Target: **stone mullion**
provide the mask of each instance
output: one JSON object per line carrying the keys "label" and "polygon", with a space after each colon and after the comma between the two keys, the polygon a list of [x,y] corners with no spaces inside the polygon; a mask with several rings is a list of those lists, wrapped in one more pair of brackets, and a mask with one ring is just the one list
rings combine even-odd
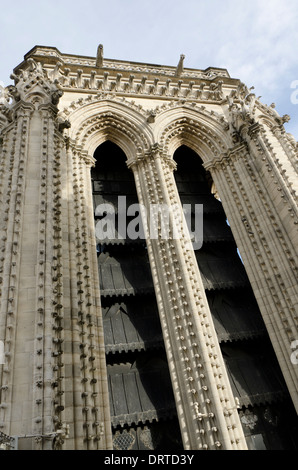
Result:
{"label": "stone mullion", "polygon": [[[288,278],[277,274],[280,269],[280,265],[285,266],[285,273],[289,271],[285,263],[285,252],[281,245],[271,244],[269,239],[265,235],[262,228],[262,224],[267,229],[272,227],[273,223],[277,225],[277,221],[269,201],[266,197],[266,193],[261,190],[261,186],[256,173],[252,170],[251,165],[246,162],[247,172],[250,178],[240,178],[239,175],[240,168],[243,172],[243,163],[239,161],[235,163],[235,178],[238,179],[237,183],[241,190],[247,206],[250,210],[252,221],[252,229],[257,228],[254,232],[254,238],[259,237],[259,246],[263,247],[264,259],[266,266],[264,272],[266,276],[267,283],[271,282],[270,290],[275,289],[274,295],[279,298],[283,308],[288,308],[294,312],[292,301],[286,292],[284,281],[292,281],[295,271],[291,272]],[[277,286],[277,281],[273,282],[273,280],[268,278],[267,272],[274,272],[280,279]],[[258,196],[252,196],[248,197],[248,195],[255,194],[255,191],[252,192],[253,187],[258,189]],[[290,313],[289,319],[295,329],[295,322]],[[293,293],[297,296],[297,291]],[[266,213],[263,212],[265,207]],[[260,215],[256,215],[257,211]],[[279,260],[278,264],[276,260]]]}
{"label": "stone mullion", "polygon": [[75,157],[73,178],[74,198],[75,234],[75,257],[76,275],[73,281],[72,290],[77,298],[77,303],[76,307],[77,315],[78,332],[76,336],[78,340],[77,346],[80,352],[80,359],[79,363],[81,374],[77,377],[75,390],[75,404],[76,408],[75,412],[77,417],[77,436],[81,436],[82,449],[88,450],[89,446],[89,428],[92,424],[89,419],[90,399],[90,390],[88,382],[88,377],[86,377],[86,371],[89,365],[88,346],[87,342],[84,341],[87,334],[86,325],[87,318],[86,314],[84,282],[83,255],[83,247],[82,243],[84,240],[83,232],[85,231],[81,219],[81,196],[79,187],[79,183],[82,163],[80,154],[75,153]]}
{"label": "stone mullion", "polygon": [[[197,312],[199,311],[200,320],[191,325],[187,322],[188,328],[185,329],[186,335],[192,335],[193,340],[198,339],[198,343],[192,342],[192,347],[194,351],[196,360],[195,367],[200,369],[200,379],[195,379],[201,382],[200,386],[204,393],[204,401],[209,417],[214,416],[214,420],[210,420],[210,428],[214,435],[214,430],[219,428],[216,432],[218,436],[215,446],[223,445],[229,448],[237,448],[246,447],[233,396],[230,387],[221,353],[204,289],[193,250],[189,248],[185,240],[186,232],[181,241],[182,253],[181,274],[184,278],[183,285],[187,285],[189,277],[192,283],[189,295],[189,307],[186,303],[185,309],[192,308],[193,312],[192,319],[197,319]],[[173,167],[169,168],[169,162],[163,159],[163,166],[169,199],[169,204],[177,207],[181,205],[180,198],[173,175]],[[216,438],[212,434],[211,443]],[[174,240],[179,245],[180,241]]]}
{"label": "stone mullion", "polygon": [[[241,181],[239,186],[237,180],[235,180],[235,170],[232,169],[233,164],[232,162],[228,162],[223,170],[223,178],[227,181],[227,186],[221,196],[220,187],[218,189],[223,201],[223,204],[226,204],[226,210],[232,230],[237,242],[237,231],[236,227],[243,227],[238,236],[242,243],[249,237],[251,244],[246,243],[242,245],[244,249],[241,253],[249,276],[252,287],[256,295],[256,300],[262,303],[262,298],[257,294],[257,290],[266,291],[267,287],[265,277],[264,279],[257,277],[258,270],[256,264],[255,256],[252,255],[252,251],[257,257],[257,261],[263,272],[266,262],[260,249],[259,244],[255,238],[255,233],[251,230],[253,230],[248,214],[248,208],[245,202],[242,198],[241,189]],[[237,205],[235,214],[239,213],[240,216],[241,226],[238,219],[233,222],[232,212],[230,207],[228,207],[227,196],[231,190],[231,188],[234,188],[234,200]],[[278,334],[275,327],[271,321],[268,325],[269,329],[269,333],[273,331],[273,335]],[[228,216],[231,211],[231,218]]]}
{"label": "stone mullion", "polygon": [[[284,226],[284,223],[281,219],[280,214],[277,210],[276,205],[264,190],[264,180],[260,177],[254,159],[252,163],[246,153],[246,166],[250,177],[253,182],[253,189],[257,188],[258,194],[258,199],[255,198],[261,208],[265,208],[269,226],[273,228],[275,233],[273,240],[275,240],[275,236],[280,240],[280,244],[274,244],[272,249],[276,250],[276,253],[280,260],[280,263],[284,265],[287,272],[288,268],[294,271],[297,269],[295,261],[292,254],[295,253],[295,243],[291,241],[287,230]],[[275,178],[278,177],[281,184],[277,187],[277,197],[284,206],[288,205],[288,211],[290,215],[289,226],[292,221],[293,233],[297,233],[297,217],[295,212],[297,212],[296,205],[290,194],[284,194],[285,184],[290,193],[292,189],[289,181],[284,181],[280,175],[282,169],[280,165],[278,166],[276,159],[270,157],[267,151],[263,150],[261,145],[258,144],[258,139],[255,137],[252,143],[257,160],[269,161],[265,165],[267,168],[268,177],[270,174],[272,180],[274,178],[274,184],[279,184]],[[291,283],[293,276],[297,276],[295,272],[289,274],[289,280]],[[288,259],[288,266],[283,262]],[[293,295],[297,296],[297,292],[293,292]],[[294,192],[294,198],[297,199]],[[269,222],[268,215],[270,219]]]}
{"label": "stone mullion", "polygon": [[[7,295],[10,277],[6,274],[7,268],[7,259],[10,254],[7,250],[7,236],[9,217],[9,211],[11,202],[11,187],[12,173],[14,166],[15,159],[14,157],[15,149],[17,121],[15,121],[9,132],[7,132],[3,138],[3,142],[0,148],[1,152],[0,192],[1,200],[1,206],[3,209],[1,212],[0,250],[1,255],[0,262],[1,307],[0,312],[0,340],[5,343],[7,328],[8,315],[7,308]],[[7,403],[9,385],[8,376],[8,370],[5,364],[0,364],[0,403]],[[0,407],[0,430],[7,431],[4,427],[5,417],[5,407]],[[16,272],[12,272],[12,276],[15,276]],[[11,156],[9,160],[9,152]]]}
{"label": "stone mullion", "polygon": [[[52,358],[48,357],[47,370],[49,375],[45,377],[47,382],[51,384],[53,391],[48,390],[48,404],[46,417],[47,417],[49,428],[52,423],[51,415],[54,415],[53,422],[55,432],[60,431],[64,424],[66,415],[65,410],[65,393],[66,389],[65,376],[65,358],[67,351],[65,351],[65,329],[67,328],[69,307],[65,299],[65,295],[64,276],[68,274],[68,265],[67,267],[68,256],[64,257],[63,221],[66,208],[66,204],[63,197],[64,183],[61,169],[64,155],[62,151],[63,147],[63,142],[60,135],[57,134],[54,121],[49,120],[52,138],[49,140],[48,171],[49,175],[48,182],[48,209],[47,213],[48,217],[48,225],[51,229],[52,233],[47,242],[47,252],[51,258],[52,262],[48,261],[48,265],[49,281],[49,291],[51,287],[52,306],[47,298],[48,308],[52,307],[52,318],[48,315],[47,332],[48,347],[52,349]],[[60,449],[63,443],[58,439],[56,439],[55,448]],[[49,402],[52,395],[53,403]]]}
{"label": "stone mullion", "polygon": [[[246,207],[249,209],[252,222],[253,237],[263,255],[262,270],[264,274],[265,284],[262,299],[267,292],[267,298],[266,309],[269,313],[264,318],[266,325],[272,322],[272,312],[276,322],[277,336],[271,338],[291,394],[296,403],[297,391],[296,385],[298,376],[297,371],[290,362],[290,346],[292,341],[298,337],[297,325],[294,317],[295,313],[295,307],[287,290],[286,285],[287,281],[292,285],[291,279],[287,279],[281,272],[280,266],[285,266],[285,272],[290,272],[285,262],[286,257],[284,251],[280,246],[272,245],[263,231],[262,227],[272,225],[273,221],[278,222],[271,206],[271,205],[257,180],[256,172],[252,171],[251,166],[247,165],[248,169],[244,168],[245,156],[243,162],[238,161],[234,170],[235,176],[245,202]],[[248,172],[249,178],[240,178],[239,173],[240,169]],[[258,198],[252,190],[252,183],[259,188]],[[271,302],[270,314],[268,308],[268,298]],[[276,273],[273,277],[268,273]],[[279,348],[275,349],[278,341]],[[258,214],[255,213],[257,208],[259,209]],[[267,210],[264,214],[264,206]]]}
{"label": "stone mullion", "polygon": [[86,157],[82,175],[83,180],[80,186],[82,195],[84,193],[84,213],[82,220],[86,222],[86,235],[85,240],[86,256],[84,268],[86,273],[85,277],[89,286],[88,289],[92,303],[88,317],[88,336],[93,359],[89,377],[91,388],[92,406],[91,410],[93,443],[94,448],[100,450],[113,448],[111,426],[109,403],[108,380],[107,375],[102,313],[101,309],[98,267],[94,219],[94,212],[90,168],[95,163]]}
{"label": "stone mullion", "polygon": [[[278,317],[273,309],[268,310],[267,303],[264,303],[264,292],[268,292],[268,285],[266,279],[266,263],[262,251],[262,241],[258,241],[255,236],[251,222],[248,218],[247,207],[247,201],[243,201],[241,195],[241,181],[243,178],[235,178],[234,162],[228,160],[212,167],[211,173],[224,206],[232,230],[235,238],[241,249],[241,254],[260,308],[270,337],[271,337],[277,356],[280,360],[284,360],[288,358],[289,354],[283,352],[283,348],[278,339],[281,335]],[[264,279],[257,277],[258,265],[264,274]],[[243,242],[249,238],[252,245]],[[271,320],[275,318],[274,322]]]}
{"label": "stone mullion", "polygon": [[81,320],[78,314],[80,310],[79,305],[79,300],[77,290],[77,284],[80,275],[80,271],[76,265],[77,261],[77,250],[76,246],[78,242],[78,231],[76,211],[75,205],[77,205],[78,193],[78,189],[73,186],[77,179],[77,165],[79,157],[75,151],[68,147],[67,153],[68,169],[67,181],[73,183],[68,185],[68,219],[70,236],[69,243],[70,283],[69,281],[71,316],[71,332],[72,352],[69,366],[71,369],[72,379],[72,383],[68,392],[69,400],[69,405],[73,410],[73,417],[74,429],[70,436],[74,443],[73,448],[77,450],[85,450],[85,445],[83,438],[83,424],[82,401],[81,392],[82,394],[82,383],[81,385],[82,374],[81,370],[82,362],[80,345],[81,341],[80,334],[81,327],[80,324]]}
{"label": "stone mullion", "polygon": [[[185,365],[184,376],[184,381],[188,386],[188,392],[192,415],[187,417],[191,420],[196,419],[197,435],[200,439],[200,443],[191,443],[190,449],[197,445],[201,449],[207,449],[214,446],[216,442],[219,448],[221,437],[216,441],[215,435],[211,431],[213,428],[219,434],[212,415],[215,414],[209,409],[211,401],[208,396],[208,386],[205,380],[205,373],[201,351],[196,342],[197,338],[195,325],[193,325],[193,317],[189,311],[192,307],[189,299],[188,286],[192,292],[194,286],[192,276],[185,276],[186,283],[182,282],[183,270],[181,267],[181,260],[178,253],[184,248],[185,244],[182,238],[179,243],[174,239],[172,234],[169,242],[165,241],[160,242],[163,246],[162,250],[166,255],[167,262],[165,267],[169,276],[176,280],[176,284],[172,290],[172,302],[175,314],[174,318],[176,329],[175,339],[179,342],[179,349],[182,353],[183,361]],[[165,194],[164,199],[166,204],[171,207],[178,202],[173,199],[172,189],[174,188],[168,183],[167,177],[168,163],[162,166],[159,158],[156,158],[156,165],[158,169],[160,180],[166,189],[164,189]],[[177,300],[173,293],[181,291],[181,295],[177,306]],[[180,232],[183,238],[184,234]],[[169,252],[172,256],[168,256]]]}
{"label": "stone mullion", "polygon": [[[202,392],[197,390],[195,385],[193,376],[196,372],[193,373],[191,366],[191,359],[189,356],[190,343],[189,338],[185,333],[185,318],[181,315],[182,307],[182,301],[180,296],[177,300],[175,294],[181,290],[182,284],[178,282],[176,270],[180,270],[179,263],[177,256],[173,239],[173,234],[171,229],[168,238],[162,240],[159,226],[158,240],[152,240],[153,251],[155,254],[155,260],[163,260],[158,263],[157,271],[159,279],[158,285],[163,287],[163,294],[162,298],[163,306],[163,313],[161,313],[161,320],[169,366],[172,378],[173,388],[177,404],[187,401],[190,406],[186,413],[184,409],[183,418],[187,424],[187,429],[186,433],[182,432],[185,449],[201,449],[208,448],[206,437],[207,427],[203,420],[197,420],[193,434],[190,430],[195,416],[203,402]],[[163,183],[160,172],[157,169],[159,163],[152,158],[146,163],[147,169],[147,184],[150,188],[151,194],[151,204],[163,204],[169,207],[170,205],[164,196]],[[178,416],[180,420],[182,430],[184,428],[179,415],[180,407],[178,407]],[[182,363],[186,367],[178,367]],[[171,312],[171,318],[167,312]],[[175,385],[178,381],[179,386]],[[177,396],[178,389],[180,394]]]}
{"label": "stone mullion", "polygon": [[[7,231],[3,238],[6,243],[5,247],[3,277],[4,282],[2,296],[1,317],[6,319],[4,340],[5,344],[5,364],[3,367],[3,376],[0,413],[0,423],[2,430],[8,434],[12,433],[7,423],[11,423],[13,392],[12,388],[14,371],[14,357],[17,322],[19,277],[20,261],[20,235],[22,231],[22,209],[24,205],[25,180],[24,178],[28,154],[28,147],[30,124],[30,119],[32,111],[32,107],[21,103],[16,110],[16,124],[13,129],[12,145],[10,155],[10,171],[12,175],[11,181],[8,183],[7,200],[9,207],[7,226]],[[3,423],[6,422],[6,428]]]}
{"label": "stone mullion", "polygon": [[[286,137],[285,131],[281,131],[278,127],[272,129],[272,132],[275,137],[282,147],[286,154],[291,164],[295,171],[297,171],[298,169],[297,156],[297,150],[294,150]],[[267,134],[265,130],[265,132],[268,137],[269,131],[268,129]]]}
{"label": "stone mullion", "polygon": [[[231,192],[231,188],[239,188],[234,193],[234,198],[238,206],[237,210],[241,217],[243,229],[241,234],[242,240],[247,240],[249,236],[251,243],[251,249],[247,243],[244,251],[242,254],[248,273],[268,331],[284,374],[287,381],[290,381],[290,390],[294,389],[291,384],[296,383],[295,372],[293,367],[284,366],[284,362],[289,365],[290,357],[290,350],[289,346],[284,347],[289,341],[282,327],[282,302],[286,300],[280,288],[276,288],[268,274],[272,269],[279,270],[270,251],[261,228],[258,218],[255,213],[255,207],[259,207],[263,222],[264,216],[264,201],[254,201],[254,210],[252,206],[251,196],[249,196],[252,192],[251,182],[245,183],[246,179],[243,174],[243,162],[244,154],[241,160],[227,162],[224,172],[228,187],[221,196],[220,184],[218,188],[219,193],[226,205],[227,216],[231,209],[228,204],[225,196]],[[267,293],[267,299],[272,299],[275,306],[274,310],[264,302],[264,294]],[[230,224],[234,234],[238,222],[234,223],[229,217]],[[252,251],[258,256],[251,256]],[[263,272],[263,277],[257,274]],[[275,321],[271,322],[274,317]]]}
{"label": "stone mullion", "polygon": [[[280,289],[280,287],[286,288],[284,282],[292,284],[292,280],[296,275],[297,268],[294,264],[291,266],[287,255],[293,248],[291,243],[287,243],[286,235],[282,234],[280,230],[277,233],[278,222],[279,222],[267,197],[267,193],[261,190],[261,182],[257,174],[251,166],[249,162],[245,159],[247,170],[251,180],[251,185],[243,190],[248,194],[255,194],[256,192],[249,190],[257,188],[257,191],[258,196],[252,196],[247,203],[254,207],[252,214],[257,224],[258,229],[258,233],[260,237],[267,255],[270,271],[276,273],[276,277],[279,278],[277,290],[291,310],[294,308],[290,298],[286,294],[284,289]],[[261,227],[261,220],[268,232],[270,228],[274,227],[274,239],[278,238],[282,241],[280,244],[270,243],[270,239],[266,239]],[[292,286],[293,292],[294,299],[298,294],[296,286]],[[281,276],[278,272],[281,266],[285,268]],[[292,325],[296,325],[294,319],[291,317]],[[238,162],[235,167],[240,166],[240,162]],[[250,199],[253,197],[254,201]],[[258,216],[256,212],[261,215]],[[264,214],[264,208],[266,211]]]}
{"label": "stone mullion", "polygon": [[[174,293],[179,291],[178,287],[171,278],[173,274],[169,272],[169,264],[168,247],[161,243],[159,247],[157,242],[151,239],[148,232],[146,239],[148,253],[153,279],[155,286],[156,295],[166,351],[178,416],[181,427],[181,433],[185,449],[192,449],[203,448],[204,442],[203,434],[195,433],[195,443],[191,442],[192,436],[188,429],[185,429],[185,418],[189,418],[189,413],[185,414],[182,409],[184,398],[189,402],[189,391],[182,373],[177,372],[177,364],[183,360],[187,365],[188,357],[184,357],[183,350],[179,344],[177,347],[172,347],[173,339],[177,334],[171,330],[171,320],[178,323],[177,330],[180,326],[179,322],[181,319],[179,312],[176,312],[177,306],[173,300]],[[159,196],[154,189],[156,177],[149,162],[145,161],[132,166],[134,173],[139,202],[147,211],[147,216],[151,205],[160,203]],[[172,318],[168,318],[167,309],[171,312]],[[150,222],[148,217],[145,222]],[[158,264],[155,260],[159,260]]]}
{"label": "stone mullion", "polygon": [[[46,416],[48,407],[52,408],[53,397],[51,391],[51,380],[46,380],[45,373],[48,374],[47,366],[51,364],[52,345],[47,336],[52,333],[47,331],[47,324],[51,315],[51,308],[46,305],[52,298],[52,291],[48,292],[46,285],[51,285],[51,267],[47,265],[47,257],[50,255],[52,248],[48,246],[47,239],[52,237],[52,219],[48,220],[48,212],[50,209],[47,198],[47,194],[48,186],[51,182],[51,177],[48,172],[48,167],[47,162],[50,161],[50,170],[52,166],[52,158],[48,147],[50,139],[48,136],[48,120],[46,111],[41,111],[40,133],[41,137],[40,148],[40,187],[38,196],[39,214],[36,214],[38,223],[37,224],[38,238],[36,260],[37,258],[36,273],[36,303],[34,325],[35,331],[33,353],[33,380],[32,403],[32,434],[37,436],[34,442],[34,446],[35,450],[42,450],[44,445],[46,446],[49,441],[43,440],[41,436],[45,433],[45,428],[49,433],[53,431],[53,426],[48,424]],[[47,396],[50,390],[50,397]]]}
{"label": "stone mullion", "polygon": [[[202,325],[199,329],[196,317],[198,307],[193,294],[193,288],[190,284],[189,272],[185,268],[185,252],[183,252],[183,242],[174,239],[164,240],[150,240],[153,250],[147,250],[159,263],[153,262],[159,278],[157,282],[161,288],[160,312],[174,391],[176,397],[178,416],[182,413],[183,418],[181,424],[182,431],[187,427],[187,431],[182,432],[185,447],[193,449],[206,448],[241,448],[241,425],[237,431],[239,438],[235,436],[234,429],[235,423],[231,424],[229,432],[227,421],[230,417],[224,417],[224,410],[220,402],[217,386],[221,387],[221,384],[216,385],[212,367],[220,367],[214,349],[214,341],[209,338],[205,342],[207,333],[199,330],[204,330],[206,312],[203,312]],[[157,158],[152,166],[151,162],[151,180],[146,181],[151,185],[150,189],[155,188],[155,198],[151,199],[153,203],[173,204],[169,197],[161,165]],[[179,389],[183,391],[183,401],[188,403],[183,413],[181,407],[181,395],[177,393],[177,388],[174,383],[179,380]],[[175,292],[182,292],[181,301],[176,299]],[[181,362],[186,365],[184,371],[180,366]],[[207,343],[202,351],[201,344]],[[174,364],[172,354],[174,354],[176,362]],[[198,301],[202,305],[202,296]],[[227,406],[227,394],[224,399]],[[171,319],[167,312],[171,312]],[[210,351],[208,356],[207,351],[208,347]],[[213,401],[217,401],[215,407]]]}
{"label": "stone mullion", "polygon": [[95,346],[89,331],[91,325],[93,320],[93,301],[90,286],[90,263],[88,255],[88,246],[89,240],[86,213],[86,200],[83,188],[86,184],[84,176],[86,163],[82,157],[78,160],[78,177],[78,213],[80,220],[80,253],[81,255],[79,263],[81,273],[78,288],[78,292],[80,292],[80,300],[82,308],[81,315],[81,323],[82,327],[81,334],[81,346],[85,353],[84,368],[84,372],[82,381],[84,386],[84,391],[82,394],[84,405],[82,409],[85,419],[84,425],[85,431],[85,441],[88,450],[96,449],[98,441],[93,435],[94,429],[94,414],[91,410],[95,408],[94,403],[95,395],[92,374],[95,368],[96,358],[94,354]]}
{"label": "stone mullion", "polygon": [[[208,386],[205,379],[206,372],[202,358],[201,350],[196,342],[197,338],[196,329],[193,323],[193,318],[190,312],[191,306],[189,301],[188,288],[193,289],[193,285],[188,286],[188,283],[181,282],[183,274],[177,253],[180,247],[177,248],[177,243],[173,238],[166,248],[166,253],[173,253],[169,260],[172,261],[172,275],[178,279],[178,292],[180,290],[182,299],[179,299],[179,305],[173,306],[178,310],[175,317],[177,332],[177,340],[180,341],[180,347],[185,365],[185,373],[184,380],[189,383],[189,393],[191,404],[191,408],[193,415],[197,421],[197,426],[201,442],[199,448],[206,449],[222,445],[220,433],[215,425],[216,418],[212,418],[214,413],[209,409],[211,401],[208,396]],[[181,240],[181,245],[184,249],[184,240]],[[190,279],[190,285],[193,280],[187,276],[186,280]],[[172,301],[176,301],[175,296]]]}
{"label": "stone mullion", "polygon": [[[149,221],[148,213],[143,213],[142,209],[148,212],[151,204],[157,204],[154,193],[154,187],[149,176],[150,173],[146,162],[138,163],[136,164],[132,164],[131,167],[133,171],[139,203],[141,205],[141,209],[144,225],[144,229]],[[156,261],[160,255],[163,260],[163,253],[159,253],[155,244],[153,244],[148,231],[145,235],[146,239],[147,249],[153,280],[160,276]],[[160,314],[161,320],[165,316],[163,298],[166,298],[167,292],[163,282],[159,284],[155,281],[155,292]],[[169,340],[163,331],[164,340],[167,346]],[[172,369],[172,361],[169,361],[169,368]],[[169,347],[166,347],[167,354],[169,354]],[[177,400],[178,404],[181,400]],[[179,388],[177,390],[179,393]],[[175,396],[176,400],[177,396]]]}
{"label": "stone mullion", "polygon": [[[297,154],[286,140],[283,133],[280,129],[276,128],[270,131],[265,128],[263,128],[259,135],[251,134],[251,136],[257,148],[264,149],[267,156],[268,162],[274,166],[274,178],[276,178],[286,186],[293,200],[297,202],[297,196],[295,191],[297,190],[297,172],[298,168],[297,163]],[[280,159],[276,151],[281,150],[286,156],[286,160],[284,157]],[[294,181],[290,181],[291,176],[295,178],[296,188],[292,186]],[[287,170],[286,172],[283,164],[289,163]],[[293,173],[290,177],[289,173]]]}
{"label": "stone mullion", "polygon": [[[166,313],[166,300],[169,295],[168,290],[163,279],[167,271],[165,268],[161,270],[161,263],[164,267],[167,252],[165,248],[158,249],[157,245],[151,238],[148,232],[146,236],[147,249],[155,288],[160,317],[170,373],[172,381],[174,395],[175,397],[179,421],[183,420],[181,415],[183,412],[181,408],[183,402],[181,392],[181,388],[178,383],[181,379],[181,375],[177,374],[175,363],[172,356],[177,354],[179,350],[171,348],[171,339],[169,333],[169,328]],[[145,221],[149,223],[148,213],[152,204],[158,204],[158,200],[155,193],[150,170],[150,164],[146,161],[132,166],[134,173],[139,202],[141,206],[145,208],[147,212]],[[181,430],[182,438],[186,449],[189,445],[189,436],[185,429],[182,421]],[[159,259],[160,263],[155,262]],[[162,277],[162,282],[159,281]],[[169,311],[172,311],[171,306]]]}

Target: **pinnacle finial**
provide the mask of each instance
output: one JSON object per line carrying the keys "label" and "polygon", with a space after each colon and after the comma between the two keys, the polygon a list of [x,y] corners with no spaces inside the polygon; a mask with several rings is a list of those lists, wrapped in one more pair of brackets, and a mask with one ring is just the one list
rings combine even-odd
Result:
{"label": "pinnacle finial", "polygon": [[98,67],[102,67],[103,65],[103,46],[101,43],[98,47],[97,51],[96,66]]}
{"label": "pinnacle finial", "polygon": [[184,65],[183,65],[185,57],[184,53],[183,55],[182,53],[180,56],[180,59],[176,69],[176,73],[175,75],[179,77],[182,73],[184,69]]}

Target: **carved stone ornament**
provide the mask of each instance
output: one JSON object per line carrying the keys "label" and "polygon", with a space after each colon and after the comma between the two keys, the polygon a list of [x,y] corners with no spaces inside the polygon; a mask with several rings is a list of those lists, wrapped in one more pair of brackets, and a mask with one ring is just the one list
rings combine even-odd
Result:
{"label": "carved stone ornament", "polygon": [[46,72],[41,63],[37,62],[30,57],[26,62],[27,67],[18,70],[18,72],[12,76],[15,81],[15,86],[11,86],[7,87],[6,97],[12,98],[13,102],[12,104],[21,100],[25,102],[30,102],[36,106],[43,104],[52,104],[55,106],[59,105],[60,98],[64,95],[57,79],[50,81]]}

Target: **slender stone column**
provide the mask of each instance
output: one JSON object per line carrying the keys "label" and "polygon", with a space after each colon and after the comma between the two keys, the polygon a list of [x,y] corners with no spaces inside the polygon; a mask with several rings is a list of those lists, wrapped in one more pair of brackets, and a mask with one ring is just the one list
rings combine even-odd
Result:
{"label": "slender stone column", "polygon": [[5,339],[8,348],[14,347],[8,354],[9,358],[4,368],[3,384],[11,377],[5,387],[7,404],[3,423],[10,423],[8,434],[31,439],[34,449],[51,449],[53,444],[56,418],[55,411],[60,413],[63,408],[62,404],[56,401],[54,362],[54,344],[61,342],[61,331],[55,332],[52,322],[53,303],[58,304],[58,290],[53,289],[52,270],[54,264],[52,260],[55,231],[59,232],[59,222],[54,227],[53,214],[53,186],[60,183],[59,175],[53,175],[57,171],[56,158],[60,151],[55,126],[57,111],[56,107],[45,99],[43,103],[38,99],[34,104],[20,100],[14,107],[15,125],[12,126],[13,139],[10,143],[11,165],[6,176],[11,183],[10,201],[11,209],[7,211],[9,224],[6,229],[7,249],[3,257],[5,268],[5,283],[8,287],[7,296],[1,298],[1,323],[8,313],[6,325],[10,334]]}
{"label": "slender stone column", "polygon": [[68,209],[69,219],[68,234],[69,238],[68,247],[70,264],[69,295],[71,306],[71,346],[69,363],[74,371],[68,389],[69,410],[73,409],[73,448],[84,450],[95,450],[112,449],[112,443],[107,378],[100,297],[94,226],[94,219],[90,168],[95,162],[79,149],[70,144],[67,151],[68,169]]}
{"label": "slender stone column", "polygon": [[174,162],[164,156],[158,147],[154,147],[150,153],[144,156],[128,161],[128,166],[132,168],[134,173],[139,201],[146,209],[147,217],[152,206],[158,204],[173,209],[171,220],[169,237],[163,237],[161,224],[157,227],[158,235],[154,240],[147,232],[147,244],[159,310],[165,345],[184,447],[191,450],[204,449],[246,449],[246,444],[233,395],[230,386],[206,297],[193,249],[189,249],[188,235],[182,228],[182,235],[175,238],[175,223],[181,231],[181,204],[173,176]]}
{"label": "slender stone column", "polygon": [[[16,106],[14,120],[5,131],[2,152],[1,167],[2,171],[1,192],[2,199],[1,208],[1,263],[0,267],[1,277],[0,337],[5,346],[5,363],[0,366],[1,384],[0,430],[9,435],[15,430],[15,422],[17,418],[13,404],[17,393],[22,392],[18,374],[25,365],[23,361],[25,358],[25,363],[30,364],[29,355],[24,354],[23,359],[19,355],[17,345],[17,332],[18,324],[23,321],[20,317],[20,304],[23,311],[26,307],[21,301],[19,294],[20,288],[25,289],[21,272],[21,253],[24,223],[25,175],[28,164],[28,148],[30,137],[30,122],[34,109],[32,105],[22,102]],[[29,367],[29,375],[27,380],[31,382],[31,370]],[[19,391],[14,388],[15,383],[19,384]],[[24,374],[21,382],[25,383],[26,378]],[[29,397],[23,395],[23,401]]]}
{"label": "slender stone column", "polygon": [[[246,142],[238,145],[226,155],[204,165],[211,173],[222,202],[242,258],[274,349],[294,404],[298,410],[297,392],[298,366],[291,362],[291,345],[298,337],[297,294],[297,269],[296,262],[297,254],[294,242],[297,235],[297,208],[294,200],[295,196],[292,185],[292,166],[280,146],[278,155],[271,154],[272,150],[263,137],[260,126],[254,124],[249,131]],[[289,180],[277,166],[277,162],[290,169]]]}
{"label": "slender stone column", "polygon": [[93,432],[96,436],[95,440],[96,448],[102,450],[106,449],[109,450],[113,449],[111,419],[109,403],[108,381],[106,363],[103,321],[100,294],[100,288],[96,247],[96,243],[94,217],[94,212],[91,177],[90,171],[95,162],[93,158],[84,157],[85,163],[82,173],[85,182],[84,186],[85,192],[85,217],[88,222],[87,225],[86,248],[88,249],[89,275],[86,279],[90,285],[90,293],[92,294],[93,310],[93,316],[89,317],[88,328],[89,328],[88,335],[90,339],[90,346],[93,350],[95,358],[90,379],[93,394],[92,423]]}

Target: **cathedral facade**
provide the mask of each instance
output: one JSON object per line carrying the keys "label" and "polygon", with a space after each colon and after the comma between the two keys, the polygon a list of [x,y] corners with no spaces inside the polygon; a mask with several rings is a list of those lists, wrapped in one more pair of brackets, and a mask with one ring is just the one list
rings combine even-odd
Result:
{"label": "cathedral facade", "polygon": [[201,70],[185,68],[183,54],[176,67],[106,59],[101,44],[94,58],[65,54],[53,47],[35,46],[11,74],[14,84],[2,89],[0,97],[0,184],[1,212],[0,245],[1,295],[0,316],[0,441],[8,448],[43,450],[192,450],[297,449],[298,372],[297,179],[298,142],[283,127],[289,116],[279,116],[274,107],[263,104],[250,88],[221,68]]}

